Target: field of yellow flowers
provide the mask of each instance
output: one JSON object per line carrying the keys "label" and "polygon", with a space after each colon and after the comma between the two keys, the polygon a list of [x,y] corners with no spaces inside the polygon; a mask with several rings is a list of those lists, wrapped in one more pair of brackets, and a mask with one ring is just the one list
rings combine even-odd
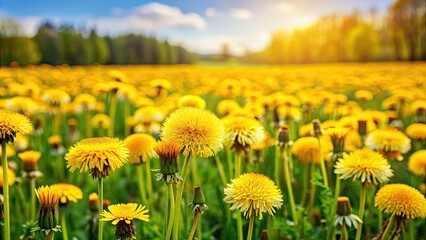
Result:
{"label": "field of yellow flowers", "polygon": [[425,239],[426,193],[426,63],[383,63],[379,64],[340,64],[270,67],[144,66],[99,66],[77,67],[49,65],[0,68],[0,137],[2,157],[0,211],[2,239],[220,239]]}

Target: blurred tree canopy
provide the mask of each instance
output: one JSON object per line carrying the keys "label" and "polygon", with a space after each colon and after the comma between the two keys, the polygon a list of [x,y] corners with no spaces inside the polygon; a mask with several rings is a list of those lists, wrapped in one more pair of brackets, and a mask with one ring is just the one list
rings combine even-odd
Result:
{"label": "blurred tree canopy", "polygon": [[411,61],[426,60],[426,0],[396,0],[390,7],[384,16],[380,16],[373,10],[366,14],[362,14],[356,11],[351,14],[343,16],[332,15],[322,17],[312,24],[302,29],[298,29],[291,32],[280,30],[272,33],[269,44],[262,52],[248,53],[242,57],[242,61],[249,63],[279,64],[296,63],[336,62],[355,61],[394,61],[407,60]]}
{"label": "blurred tree canopy", "polygon": [[77,65],[100,64],[186,64],[194,62],[195,56],[182,47],[170,45],[167,41],[161,41],[151,37],[131,34],[113,37],[109,36],[99,36],[94,28],[89,31],[79,31],[71,25],[63,25],[57,28],[49,22],[45,22],[39,27],[35,36],[31,38],[23,35],[18,24],[11,19],[1,20],[0,42],[1,58],[1,65],[5,66],[14,61],[18,61],[21,65],[34,64],[48,64],[55,65],[62,64]]}

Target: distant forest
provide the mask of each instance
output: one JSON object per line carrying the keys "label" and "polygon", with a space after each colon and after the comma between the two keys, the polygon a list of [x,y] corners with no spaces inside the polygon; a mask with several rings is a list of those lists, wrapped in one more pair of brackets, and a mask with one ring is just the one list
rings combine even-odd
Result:
{"label": "distant forest", "polygon": [[196,55],[191,53],[181,46],[175,46],[168,43],[149,36],[131,34],[113,37],[109,36],[99,36],[95,29],[88,31],[79,31],[70,25],[64,25],[57,27],[47,21],[39,27],[35,36],[31,38],[19,35],[19,25],[12,20],[3,20],[1,23],[2,28],[0,37],[1,66],[9,65],[13,61],[19,62],[21,65],[34,64],[46,64],[57,65],[61,64],[76,65],[103,64],[188,64],[194,62]]}
{"label": "distant forest", "polygon": [[271,34],[269,45],[261,52],[248,52],[239,60],[248,63],[279,64],[335,62],[400,61],[411,61],[426,60],[426,0],[396,0],[385,13],[379,13],[373,9],[363,13],[356,11],[347,15],[330,15],[321,17],[314,23],[306,27],[292,31],[279,30]]}

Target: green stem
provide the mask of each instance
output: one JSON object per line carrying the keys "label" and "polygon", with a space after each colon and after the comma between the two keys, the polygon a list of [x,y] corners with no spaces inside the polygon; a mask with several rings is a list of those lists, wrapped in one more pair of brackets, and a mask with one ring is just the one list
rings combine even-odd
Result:
{"label": "green stem", "polygon": [[235,152],[235,173],[234,177],[237,178],[241,173],[241,154],[239,152]]}
{"label": "green stem", "polygon": [[315,195],[315,185],[313,181],[311,179],[313,178],[315,171],[315,166],[313,162],[309,163],[310,168],[310,172],[309,176],[311,177],[307,178],[310,180],[309,189],[309,200],[307,208],[308,219],[311,221],[313,221],[312,211],[314,203]]}
{"label": "green stem", "polygon": [[233,179],[233,167],[230,151],[229,147],[225,147],[226,158],[228,166],[228,170],[229,178],[232,179]]}
{"label": "green stem", "polygon": [[247,236],[247,240],[251,240],[252,238],[253,229],[254,223],[254,219],[256,219],[252,216],[251,218],[250,216],[249,225]]}
{"label": "green stem", "polygon": [[344,240],[348,240],[348,233],[346,224],[344,223],[342,227],[342,239]]}
{"label": "green stem", "polygon": [[283,157],[284,163],[283,161],[285,180],[288,193],[288,198],[289,198],[292,215],[294,224],[294,228],[295,228],[297,232],[298,221],[298,218],[296,210],[296,206],[294,198],[293,190],[291,182],[291,178],[289,168],[289,164],[288,151],[287,153],[288,146],[286,145],[282,151]]}
{"label": "green stem", "polygon": [[175,205],[174,197],[173,184],[167,184],[168,193],[169,193],[170,204],[169,213],[169,217],[166,234],[165,236],[165,240],[169,240],[171,236],[173,225]]}
{"label": "green stem", "polygon": [[100,221],[102,212],[103,212],[103,179],[101,176],[98,180],[98,201],[99,199],[98,205],[99,209],[98,210],[98,240],[102,240],[103,238],[103,223],[104,222]]}
{"label": "green stem", "polygon": [[281,189],[280,180],[280,173],[279,175],[280,169],[280,147],[276,145],[275,150],[274,168],[274,174],[276,185],[277,185],[279,189]]}
{"label": "green stem", "polygon": [[[358,214],[360,219],[363,220],[365,206],[366,194],[366,182],[363,182],[361,186],[360,199],[360,203],[359,210]],[[363,222],[362,224],[361,222],[357,230],[356,235],[356,236],[355,240],[360,240],[361,238]]]}
{"label": "green stem", "polygon": [[323,156],[321,145],[320,137],[318,137],[318,149],[320,161],[321,171],[324,183],[324,185],[328,188],[329,188],[328,177],[326,168]]}
{"label": "green stem", "polygon": [[146,192],[144,188],[143,178],[142,169],[142,165],[139,165],[135,168],[137,168],[138,182],[140,194],[143,204],[146,204],[147,200],[146,196]]}
{"label": "green stem", "polygon": [[117,104],[117,98],[115,94],[113,93],[112,92],[110,102],[109,115],[111,119],[111,124],[108,130],[108,135],[109,137],[113,137],[114,136],[115,116]]}
{"label": "green stem", "polygon": [[199,218],[201,214],[199,213],[195,213],[194,217],[194,221],[189,235],[188,240],[192,240],[194,237],[195,231],[197,228],[197,223],[198,225]]}
{"label": "green stem", "polygon": [[227,185],[227,178],[226,178],[223,166],[217,154],[214,157],[217,168],[223,185],[225,188]]}
{"label": "green stem", "polygon": [[191,155],[191,153],[189,153],[186,157],[184,161],[182,172],[182,180],[179,185],[177,192],[175,205],[175,214],[173,224],[174,229],[173,230],[173,238],[174,240],[178,240],[180,216],[180,209],[182,198],[184,187],[185,182],[187,175],[189,167]]}
{"label": "green stem", "polygon": [[64,181],[65,177],[64,164],[63,166],[64,162],[61,154],[58,154],[56,157],[56,166],[57,164],[59,178],[63,181]]}
{"label": "green stem", "polygon": [[235,210],[237,213],[237,228],[238,240],[243,240],[243,230],[242,221],[241,212],[240,214],[239,210]]}
{"label": "green stem", "polygon": [[61,227],[63,238],[63,240],[68,240],[67,226],[66,222],[66,218],[65,213],[61,213]]}
{"label": "green stem", "polygon": [[6,240],[10,240],[10,217],[9,196],[8,175],[8,165],[6,149],[6,143],[3,139],[2,144],[2,159],[3,179],[3,187],[4,207],[4,239]]}
{"label": "green stem", "polygon": [[92,131],[91,118],[91,114],[90,110],[86,109],[85,112],[85,117],[86,125],[85,123],[86,128],[86,132],[85,134],[86,138],[92,137]]}
{"label": "green stem", "polygon": [[378,225],[379,225],[378,229],[381,229],[383,224],[383,215],[381,211],[379,211],[378,214]]}
{"label": "green stem", "polygon": [[29,214],[28,210],[29,210],[26,206],[26,202],[22,189],[21,184],[17,184],[17,190],[18,196],[21,202],[21,209],[22,209],[25,220],[28,221],[29,219]]}
{"label": "green stem", "polygon": [[36,206],[35,197],[36,180],[35,178],[31,178],[30,181],[30,221],[33,222],[35,221],[36,210],[35,207]]}
{"label": "green stem", "polygon": [[[123,120],[124,118],[124,122],[125,124],[127,118],[130,114],[130,106],[129,102],[124,102],[123,105],[124,103],[123,109],[124,107],[123,112],[124,116]],[[129,134],[130,130],[131,129],[127,128],[126,124],[123,125],[125,125],[124,128],[124,137],[127,137]]]}
{"label": "green stem", "polygon": [[[329,216],[331,220],[329,220],[328,233],[328,239],[331,240],[334,238],[334,234],[335,230],[334,226],[334,222],[333,220],[336,213],[337,207],[337,202],[338,198],[340,195],[341,184],[341,180],[339,176],[337,175],[336,174],[336,179],[334,195],[334,199],[330,215]],[[344,225],[345,227],[345,224]]]}
{"label": "green stem", "polygon": [[302,196],[301,200],[300,205],[305,208],[306,207],[307,193],[308,186],[309,182],[309,176],[310,164],[305,164],[304,167],[304,175],[303,173],[304,178],[302,190]]}
{"label": "green stem", "polygon": [[380,240],[384,240],[385,239],[388,232],[390,228],[390,227],[393,223],[395,217],[394,213],[389,220],[383,233],[380,239]]}
{"label": "green stem", "polygon": [[151,174],[150,159],[148,158],[146,162],[145,168],[146,172],[147,187],[148,193],[148,200],[151,207],[151,214],[153,213],[154,209],[153,202],[154,202],[153,198],[152,181]]}

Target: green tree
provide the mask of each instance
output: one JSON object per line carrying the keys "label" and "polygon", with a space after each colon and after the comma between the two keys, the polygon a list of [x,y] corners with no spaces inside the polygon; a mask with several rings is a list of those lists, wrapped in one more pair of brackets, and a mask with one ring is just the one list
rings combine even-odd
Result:
{"label": "green tree", "polygon": [[358,27],[353,28],[348,37],[348,47],[350,59],[351,60],[363,62],[367,61],[371,61],[375,59],[379,50],[380,45],[379,44],[379,39],[377,33],[370,24],[363,23],[356,26]]}
{"label": "green tree", "polygon": [[53,65],[57,65],[61,63],[62,55],[60,43],[57,32],[53,25],[47,21],[39,27],[37,33],[34,37],[34,39],[40,51],[42,56],[41,63],[45,63]]}

